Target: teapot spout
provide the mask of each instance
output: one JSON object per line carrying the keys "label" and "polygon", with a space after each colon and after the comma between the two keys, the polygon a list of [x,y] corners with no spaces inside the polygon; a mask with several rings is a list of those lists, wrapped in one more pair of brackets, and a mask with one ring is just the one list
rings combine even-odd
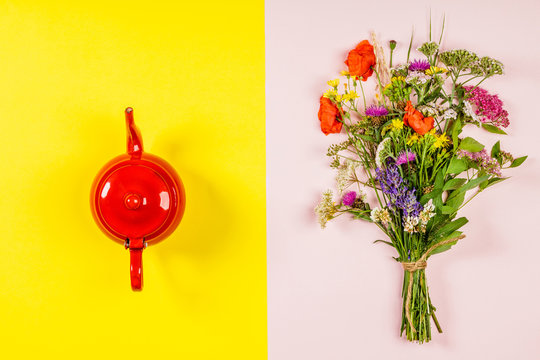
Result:
{"label": "teapot spout", "polygon": [[140,159],[142,155],[143,150],[142,137],[139,130],[134,123],[133,110],[131,107],[125,109],[126,126],[127,134],[127,150],[128,154],[131,158]]}

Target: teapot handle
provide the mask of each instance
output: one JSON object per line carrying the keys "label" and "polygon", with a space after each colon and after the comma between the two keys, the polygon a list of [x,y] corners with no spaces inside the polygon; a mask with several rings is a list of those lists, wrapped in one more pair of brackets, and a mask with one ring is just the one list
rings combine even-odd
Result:
{"label": "teapot handle", "polygon": [[140,159],[143,151],[142,137],[139,130],[134,123],[133,110],[131,107],[125,109],[126,126],[127,134],[127,151],[131,158]]}
{"label": "teapot handle", "polygon": [[134,239],[128,239],[125,246],[130,252],[130,269],[131,287],[133,291],[141,291],[143,286],[142,256],[142,252],[147,245],[143,238],[136,238]]}

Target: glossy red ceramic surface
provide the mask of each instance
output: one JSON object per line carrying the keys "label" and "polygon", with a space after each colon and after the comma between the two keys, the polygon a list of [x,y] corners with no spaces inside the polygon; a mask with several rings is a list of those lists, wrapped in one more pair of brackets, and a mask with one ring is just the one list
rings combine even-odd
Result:
{"label": "glossy red ceramic surface", "polygon": [[153,155],[144,153],[141,136],[133,121],[133,110],[129,107],[126,111],[127,141],[127,154],[121,155],[113,159],[102,168],[94,181],[91,193],[91,205],[94,218],[99,226],[106,235],[130,249],[131,266],[130,270],[133,290],[142,290],[142,251],[148,244],[152,244],[164,239],[174,231],[182,218],[185,206],[185,192],[181,181],[173,168],[165,160]]}

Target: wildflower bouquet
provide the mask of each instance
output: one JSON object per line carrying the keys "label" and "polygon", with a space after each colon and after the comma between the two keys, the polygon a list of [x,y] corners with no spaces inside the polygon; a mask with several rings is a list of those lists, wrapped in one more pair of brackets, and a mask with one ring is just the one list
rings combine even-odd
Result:
{"label": "wildflower bouquet", "polygon": [[[478,140],[461,135],[466,126],[475,126],[497,135],[506,135],[504,129],[509,125],[508,114],[498,96],[478,86],[489,78],[503,73],[503,64],[489,57],[480,57],[468,50],[441,50],[441,37],[438,42],[429,40],[417,49],[424,56],[410,60],[412,37],[405,63],[393,66],[392,57],[397,42],[389,42],[390,61],[386,62],[384,51],[372,33],[371,42],[364,40],[348,53],[342,87],[339,79],[328,81],[330,88],[320,99],[319,119],[322,131],[326,134],[343,132],[347,135],[344,141],[330,146],[327,155],[333,159],[331,166],[337,170],[337,190],[340,200],[336,204],[332,190],[326,191],[316,209],[320,224],[324,228],[329,220],[347,213],[358,219],[373,223],[388,236],[388,240],[376,240],[396,248],[396,260],[401,263],[404,270],[401,334],[405,333],[408,341],[426,342],[431,339],[431,318],[439,332],[442,332],[428,290],[425,272],[428,257],[447,250],[465,236],[460,229],[469,221],[464,217],[457,217],[458,211],[473,198],[491,186],[505,180],[502,170],[522,165],[527,156],[516,158],[502,149],[498,140],[489,152]],[[374,79],[376,96],[371,105],[367,104],[363,84],[369,78]],[[363,189],[371,189],[378,204],[372,208]]]}

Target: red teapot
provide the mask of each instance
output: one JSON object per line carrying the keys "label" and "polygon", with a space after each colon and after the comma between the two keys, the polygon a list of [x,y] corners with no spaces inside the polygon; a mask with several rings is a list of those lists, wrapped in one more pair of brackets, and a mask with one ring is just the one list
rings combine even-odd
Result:
{"label": "red teapot", "polygon": [[94,219],[102,231],[113,240],[121,244],[130,251],[130,273],[132,290],[137,291],[142,290],[143,284],[142,261],[142,253],[145,248],[164,239],[174,231],[182,219],[185,207],[185,191],[181,180],[172,166],[161,158],[143,151],[142,139],[139,131],[134,122],[133,109],[128,107],[125,111],[127,134],[127,153],[114,158],[110,161],[100,170],[93,183],[91,191],[91,208]]}

